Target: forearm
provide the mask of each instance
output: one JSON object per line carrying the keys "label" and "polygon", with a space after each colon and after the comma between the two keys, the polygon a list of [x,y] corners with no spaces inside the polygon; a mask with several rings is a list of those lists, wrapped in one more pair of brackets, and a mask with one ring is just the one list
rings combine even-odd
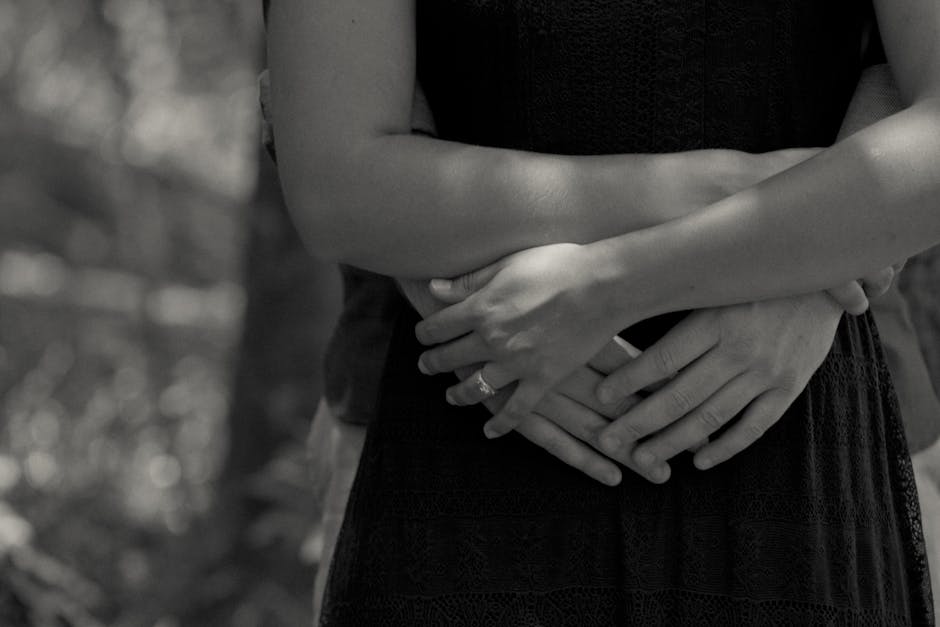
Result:
{"label": "forearm", "polygon": [[[839,134],[841,140],[901,109],[900,99],[889,68],[885,65],[868,68],[861,79]],[[763,170],[759,173],[768,176],[788,168],[799,159],[808,157],[811,151],[804,150],[750,155],[737,159],[737,168],[729,168],[731,159],[725,158],[723,168],[726,173],[724,181],[734,191],[747,186],[751,182],[757,182],[755,166],[762,162]],[[426,281],[416,280],[399,280],[402,291],[418,312],[425,317],[443,308],[444,304],[436,300],[429,290]],[[430,112],[419,90],[416,100],[416,110],[422,120],[419,125],[434,132]],[[679,216],[670,216],[664,208],[659,215],[651,215],[650,220],[658,224]],[[703,183],[709,175],[718,180],[719,171],[707,172],[702,168]],[[678,156],[687,160],[687,168],[692,168],[696,163],[690,154]],[[680,209],[688,209],[682,216],[692,212],[694,203],[690,200]],[[750,181],[743,175],[748,171],[751,176]],[[705,150],[697,154],[705,157]]]}
{"label": "forearm", "polygon": [[743,302],[820,290],[869,273],[940,242],[940,99],[924,97],[915,105],[869,127],[806,162],[691,215],[658,227],[598,243],[594,251],[603,262],[605,278],[615,284],[628,277],[634,293],[621,293],[622,301],[613,305],[618,312],[642,309],[646,314]]}
{"label": "forearm", "polygon": [[[658,224],[707,205],[741,186],[747,154],[718,150],[662,155],[634,155],[571,157],[463,145],[422,136],[390,135],[369,141],[354,152],[328,158],[281,157],[281,173],[290,208],[302,233],[316,252],[333,259],[382,273],[402,277],[451,276],[480,267],[512,252],[544,244],[567,241],[585,243]],[[305,163],[318,163],[314,176]]]}

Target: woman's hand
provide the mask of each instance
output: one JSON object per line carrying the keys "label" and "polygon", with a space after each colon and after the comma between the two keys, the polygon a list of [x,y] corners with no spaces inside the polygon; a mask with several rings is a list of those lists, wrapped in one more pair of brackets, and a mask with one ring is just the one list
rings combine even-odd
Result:
{"label": "woman's hand", "polygon": [[[608,405],[598,401],[595,391],[605,376],[621,367],[641,353],[619,337],[614,337],[585,365],[578,368],[544,397],[535,410],[522,421],[516,430],[522,436],[568,465],[607,485],[617,485],[622,477],[620,466],[597,450],[595,433],[609,424],[610,420],[624,413],[640,399],[634,395]],[[428,291],[427,281],[399,280],[399,285],[406,298],[422,316],[428,316],[441,309],[441,303]],[[511,393],[511,386],[483,403],[495,416],[505,404]],[[471,377],[474,369],[457,369],[456,375],[461,379]],[[439,372],[432,359],[424,368]],[[632,470],[639,471],[635,466],[629,465]]]}
{"label": "woman's hand", "polygon": [[664,483],[670,476],[669,458],[700,443],[735,417],[741,415],[721,436],[695,452],[694,465],[704,470],[729,459],[752,444],[779,419],[805,387],[830,350],[842,311],[825,293],[695,311],[640,356],[610,375],[598,388],[598,398],[604,402],[614,402],[665,380],[664,385],[598,434],[600,449],[621,462],[630,462],[655,481]]}
{"label": "woman's hand", "polygon": [[553,244],[516,253],[488,267],[454,281],[432,280],[431,291],[437,298],[455,304],[427,318],[415,327],[418,340],[427,345],[444,344],[422,355],[420,365],[425,372],[446,372],[482,363],[486,364],[480,372],[489,386],[483,386],[473,377],[449,389],[447,396],[449,402],[460,405],[480,403],[489,396],[484,387],[500,389],[514,382],[519,383],[504,407],[485,426],[487,437],[498,437],[513,429],[532,412],[545,395],[580,366],[588,362],[619,330],[619,325],[605,314],[603,289],[591,258],[583,247],[575,244]]}

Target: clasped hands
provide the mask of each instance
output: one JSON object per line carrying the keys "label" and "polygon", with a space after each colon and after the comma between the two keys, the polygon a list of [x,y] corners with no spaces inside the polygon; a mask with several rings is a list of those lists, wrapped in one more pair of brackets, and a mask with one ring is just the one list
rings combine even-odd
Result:
{"label": "clasped hands", "polygon": [[[418,366],[425,375],[456,371],[463,381],[447,389],[447,401],[458,406],[483,402],[494,414],[483,429],[491,439],[515,430],[563,461],[607,485],[617,485],[623,476],[617,462],[656,483],[668,481],[671,471],[669,460],[682,451],[694,449],[695,467],[704,470],[726,461],[752,444],[783,415],[827,356],[843,311],[859,314],[867,308],[867,300],[889,288],[895,269],[888,269],[859,283],[820,293],[695,311],[642,354],[615,336],[620,326],[606,310],[593,277],[594,265],[587,247],[574,244],[554,244],[519,252],[483,269],[455,279],[431,281],[430,292],[449,306],[420,322],[415,329],[419,342],[434,347],[422,354]],[[498,393],[492,398],[482,391],[473,373],[479,373]],[[728,426],[714,441],[708,438]]]}

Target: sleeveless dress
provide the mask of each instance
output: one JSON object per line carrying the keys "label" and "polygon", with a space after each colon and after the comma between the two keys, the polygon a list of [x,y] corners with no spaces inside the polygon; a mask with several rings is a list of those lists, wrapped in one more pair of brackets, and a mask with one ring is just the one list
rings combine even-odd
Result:
{"label": "sleeveless dress", "polygon": [[[674,460],[671,481],[656,486],[628,472],[616,489],[599,485],[515,434],[488,442],[480,429],[489,413],[483,408],[453,408],[443,401],[453,376],[424,377],[415,366],[421,350],[413,336],[417,315],[404,307],[395,329],[384,373],[378,418],[371,424],[332,569],[321,624],[332,626],[657,625],[926,625],[934,622],[914,484],[897,405],[871,316],[843,319],[830,355],[787,414],[750,448],[710,472],[696,471],[687,453]],[[858,78],[863,29],[872,8],[860,0],[417,0],[418,73],[443,138],[473,144],[570,154],[674,152],[702,148],[730,148],[753,152],[832,143]],[[638,345],[650,345],[677,320],[674,315],[640,324],[625,335]]]}

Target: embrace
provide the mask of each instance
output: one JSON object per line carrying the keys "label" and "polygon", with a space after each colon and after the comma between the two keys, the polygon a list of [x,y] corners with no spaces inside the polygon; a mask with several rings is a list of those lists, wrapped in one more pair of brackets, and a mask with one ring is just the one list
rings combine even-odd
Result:
{"label": "embrace", "polygon": [[[271,0],[268,28],[272,115],[281,181],[296,225],[314,252],[347,265],[347,291],[380,274],[399,282],[371,312],[384,334],[364,332],[346,321],[351,346],[382,342],[380,367],[346,363],[368,377],[376,402],[327,584],[321,625],[931,625],[934,620],[926,553],[907,440],[869,302],[888,289],[905,259],[940,242],[940,4],[932,0],[717,0],[711,3],[548,0]],[[893,74],[900,101],[874,115],[865,104],[889,92]]]}

